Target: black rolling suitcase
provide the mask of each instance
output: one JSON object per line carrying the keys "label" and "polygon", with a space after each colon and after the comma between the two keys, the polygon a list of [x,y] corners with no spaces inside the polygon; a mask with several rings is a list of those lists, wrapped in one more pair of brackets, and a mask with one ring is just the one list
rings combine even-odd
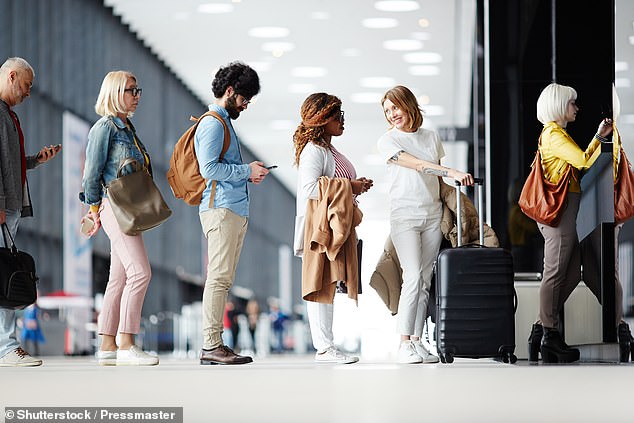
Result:
{"label": "black rolling suitcase", "polygon": [[[514,324],[515,302],[513,263],[511,253],[501,248],[489,248],[481,246],[461,246],[440,251],[436,264],[436,339],[439,356],[443,363],[452,363],[455,357],[478,358],[494,357],[506,362],[515,363],[517,359],[514,354],[515,344]],[[478,211],[480,219],[480,244],[483,244],[482,179],[476,179],[478,190]],[[458,241],[462,241],[461,213],[457,213]],[[457,211],[461,208],[458,182]]]}

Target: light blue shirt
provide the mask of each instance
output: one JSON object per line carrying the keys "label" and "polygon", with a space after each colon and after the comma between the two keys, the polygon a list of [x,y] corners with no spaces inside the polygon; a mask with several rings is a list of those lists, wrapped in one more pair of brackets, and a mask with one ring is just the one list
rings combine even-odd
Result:
{"label": "light blue shirt", "polygon": [[218,160],[223,147],[224,133],[223,125],[214,117],[208,116],[202,119],[197,128],[194,140],[194,145],[201,175],[207,180],[207,185],[202,197],[201,203],[199,207],[199,213],[209,210],[212,181],[217,180],[213,208],[226,208],[243,217],[249,217],[249,198],[247,184],[251,171],[248,164],[243,164],[239,141],[231,123],[227,109],[211,103],[208,110],[217,112],[223,118],[229,129],[231,138],[229,147],[222,160]]}

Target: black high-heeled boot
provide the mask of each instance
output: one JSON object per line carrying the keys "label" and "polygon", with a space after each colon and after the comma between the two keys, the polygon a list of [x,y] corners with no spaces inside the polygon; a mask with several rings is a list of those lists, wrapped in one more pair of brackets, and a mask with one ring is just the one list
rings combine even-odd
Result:
{"label": "black high-heeled boot", "polygon": [[618,325],[618,332],[620,352],[620,362],[629,362],[631,352],[634,358],[634,352],[631,351],[632,346],[631,341],[632,337],[628,323],[623,322]]}
{"label": "black high-heeled boot", "polygon": [[541,344],[543,335],[543,327],[540,323],[536,323],[532,325],[532,329],[528,339],[528,346],[529,362],[538,362],[540,349]]}
{"label": "black high-heeled boot", "polygon": [[579,360],[580,354],[579,349],[571,348],[565,343],[558,330],[544,327],[544,330],[541,347],[542,360],[546,363],[570,363]]}

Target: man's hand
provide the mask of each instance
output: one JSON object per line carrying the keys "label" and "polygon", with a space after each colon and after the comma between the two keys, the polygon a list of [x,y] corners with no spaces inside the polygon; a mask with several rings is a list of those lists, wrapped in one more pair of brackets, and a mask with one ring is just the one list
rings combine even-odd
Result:
{"label": "man's hand", "polygon": [[263,181],[266,176],[270,171],[264,167],[264,163],[260,161],[254,161],[249,164],[251,171],[251,175],[249,180],[255,184],[258,184]]}
{"label": "man's hand", "polygon": [[52,145],[43,147],[36,156],[39,163],[44,163],[56,156],[61,150],[62,146],[63,145],[59,144],[54,146]]}

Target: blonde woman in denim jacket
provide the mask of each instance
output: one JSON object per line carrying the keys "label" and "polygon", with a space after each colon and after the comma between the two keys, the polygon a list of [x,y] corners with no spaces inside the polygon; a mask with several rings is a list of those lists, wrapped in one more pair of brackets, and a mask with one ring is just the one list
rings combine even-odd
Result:
{"label": "blonde woman in denim jacket", "polygon": [[[148,285],[151,278],[151,270],[142,235],[129,236],[121,231],[102,187],[116,178],[120,163],[126,158],[131,157],[144,164],[151,174],[150,157],[137,135],[130,119],[137,107],[142,94],[134,75],[125,71],[114,71],[105,75],[95,107],[96,113],[102,116],[91,128],[88,137],[84,175],[82,183],[83,191],[80,195],[81,200],[90,206],[90,210],[82,219],[82,223],[89,218],[95,225],[86,235],[93,236],[102,225],[111,243],[111,267],[98,324],[102,342],[96,357],[100,365],[158,365],[158,358],[145,352],[135,344],[135,336],[140,330],[141,311]],[[120,336],[118,346],[116,340],[117,330]]]}

